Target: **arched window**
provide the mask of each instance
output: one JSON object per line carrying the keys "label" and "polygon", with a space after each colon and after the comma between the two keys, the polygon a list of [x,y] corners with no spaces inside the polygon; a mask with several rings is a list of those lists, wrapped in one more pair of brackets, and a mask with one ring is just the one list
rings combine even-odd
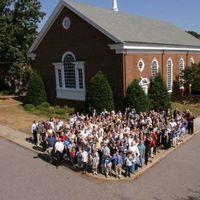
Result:
{"label": "arched window", "polygon": [[52,64],[56,67],[55,68],[56,88],[57,98],[75,100],[85,101],[85,80],[84,65],[84,61],[76,61],[76,58],[72,52],[65,52],[62,57],[61,62],[54,63]]}
{"label": "arched window", "polygon": [[75,63],[75,57],[72,53],[68,52],[64,54],[62,59],[64,67],[64,78],[65,88],[76,88],[76,75],[74,61]]}
{"label": "arched window", "polygon": [[185,68],[185,63],[183,58],[182,57],[179,61],[179,86],[182,91],[184,88],[184,81],[183,77],[184,73],[183,71]]}
{"label": "arched window", "polygon": [[185,68],[185,63],[183,58],[182,57],[179,61],[179,74],[182,73],[182,72]]}
{"label": "arched window", "polygon": [[145,66],[145,64],[143,60],[141,58],[138,62],[138,68],[140,71],[144,71],[143,70]]}
{"label": "arched window", "polygon": [[158,66],[159,68],[158,63],[158,62],[155,58],[152,62],[151,67],[151,75],[153,80],[157,75],[158,73]]}
{"label": "arched window", "polygon": [[169,92],[172,92],[173,78],[173,63],[172,59],[168,59],[167,64],[167,87]]}

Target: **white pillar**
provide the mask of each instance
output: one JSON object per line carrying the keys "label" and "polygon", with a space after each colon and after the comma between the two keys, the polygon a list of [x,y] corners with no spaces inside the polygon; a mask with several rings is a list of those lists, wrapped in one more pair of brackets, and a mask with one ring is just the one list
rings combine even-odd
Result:
{"label": "white pillar", "polygon": [[117,4],[117,0],[112,0],[112,10],[117,12],[118,10],[119,12]]}

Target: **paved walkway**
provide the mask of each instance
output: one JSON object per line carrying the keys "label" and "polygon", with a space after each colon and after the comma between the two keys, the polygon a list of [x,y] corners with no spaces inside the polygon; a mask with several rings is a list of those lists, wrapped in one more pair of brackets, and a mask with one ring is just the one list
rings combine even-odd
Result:
{"label": "paved walkway", "polygon": [[172,154],[164,159],[153,168],[138,179],[133,181],[117,182],[108,182],[92,179],[78,174],[67,168],[57,168],[38,158],[37,157],[37,153],[29,151],[3,139],[0,139],[0,158],[1,162],[0,167],[0,200],[14,200],[18,199],[23,200],[64,200],[68,199],[73,200],[109,200],[181,200],[200,200],[200,178],[199,174],[200,158],[200,134],[196,134],[193,138],[184,145],[181,146]]}
{"label": "paved walkway", "polygon": [[[6,138],[6,139],[11,141],[21,146],[33,151],[37,153],[42,153],[32,144],[31,139],[31,135],[24,134],[24,133],[10,128],[2,125],[0,125],[0,137]],[[139,170],[136,174],[132,179],[134,179],[138,177],[161,160],[161,159],[165,157],[170,153],[176,149],[172,148],[168,150],[163,150],[158,154],[157,154],[153,160],[153,162],[148,164],[148,165]],[[194,132],[197,133],[200,129],[200,118],[196,118],[195,121],[195,125]],[[107,180],[104,175],[99,174],[98,177],[94,176],[92,177],[100,179],[105,179]],[[186,142],[191,139],[192,136],[191,135],[187,135],[185,138],[184,142],[182,144]],[[108,180],[117,180],[113,177],[112,177]],[[122,179],[127,179],[123,177]],[[179,147],[178,145],[177,149]]]}

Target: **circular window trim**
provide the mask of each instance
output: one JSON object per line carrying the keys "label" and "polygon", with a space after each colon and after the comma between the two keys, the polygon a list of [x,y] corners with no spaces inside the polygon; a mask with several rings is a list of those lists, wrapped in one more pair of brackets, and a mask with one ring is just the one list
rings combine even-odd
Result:
{"label": "circular window trim", "polygon": [[64,29],[67,30],[68,30],[71,24],[71,22],[70,18],[66,17],[63,19],[63,20],[62,24]]}
{"label": "circular window trim", "polygon": [[[138,62],[138,69],[142,72],[144,70],[145,66],[145,64],[143,60],[141,58]],[[140,63],[142,63],[142,67],[140,67]]]}

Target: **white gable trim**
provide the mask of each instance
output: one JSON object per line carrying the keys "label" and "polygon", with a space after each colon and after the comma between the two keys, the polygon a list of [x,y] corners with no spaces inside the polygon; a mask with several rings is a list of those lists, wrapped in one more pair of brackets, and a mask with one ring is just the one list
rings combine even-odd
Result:
{"label": "white gable trim", "polygon": [[62,0],[60,0],[60,1],[49,18],[46,23],[43,27],[38,36],[33,43],[28,51],[28,55],[30,55],[30,53],[34,52],[49,30],[59,15],[63,9],[65,7],[66,7],[76,14],[91,25],[98,30],[115,42],[121,42],[121,41],[105,30],[101,27],[85,16],[73,7],[69,5],[66,1]]}
{"label": "white gable trim", "polygon": [[122,44],[113,44],[109,45],[109,46],[111,50],[115,50],[117,54],[125,53],[128,51],[126,50],[131,51],[142,51],[140,50],[147,51],[160,51],[158,50],[162,51],[164,50],[167,51],[189,51],[200,52],[200,48],[186,47],[177,47],[175,44],[174,47],[164,46],[165,45],[161,46],[152,46],[148,45],[144,46],[134,45],[129,45],[121,43]]}

